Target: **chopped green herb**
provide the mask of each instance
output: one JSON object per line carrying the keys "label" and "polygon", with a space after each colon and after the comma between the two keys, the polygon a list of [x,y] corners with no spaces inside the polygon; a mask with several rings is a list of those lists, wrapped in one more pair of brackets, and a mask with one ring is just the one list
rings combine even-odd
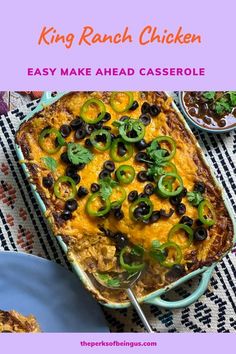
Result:
{"label": "chopped green herb", "polygon": [[147,148],[147,152],[150,157],[153,158],[153,155],[154,157],[156,151],[157,151],[158,148],[159,150],[159,143],[155,140],[154,139],[151,143],[151,145]]}
{"label": "chopped green herb", "polygon": [[166,150],[162,149],[160,149],[160,147],[159,143],[155,140],[153,140],[151,144],[147,149],[147,153],[149,156],[153,161],[155,165],[159,165],[163,162],[164,158],[166,155]]}
{"label": "chopped green herb", "polygon": [[[123,139],[128,142],[135,142],[139,141],[144,137],[145,131],[145,127],[142,122],[138,119],[129,118],[127,117],[128,118],[121,121],[116,121],[112,123],[114,126],[118,127],[119,131],[120,134]],[[136,136],[134,137],[130,137],[129,134],[131,132],[135,132],[136,134]]]}
{"label": "chopped green herb", "polygon": [[137,119],[132,119],[127,117],[127,119],[116,121],[113,122],[112,125],[119,128],[121,127],[125,127],[125,130],[128,131],[135,130],[138,126],[139,128],[139,123],[141,122]]}
{"label": "chopped green herb", "polygon": [[144,252],[144,250],[142,246],[136,245],[131,249],[131,255],[137,256],[141,256],[139,257],[143,256]]}
{"label": "chopped green herb", "polygon": [[215,91],[208,91],[203,93],[203,97],[209,100],[210,100],[214,99],[215,95]]}
{"label": "chopped green herb", "polygon": [[235,106],[236,106],[236,91],[228,91],[228,92],[230,99],[232,105]]}
{"label": "chopped green herb", "polygon": [[107,283],[108,286],[113,287],[119,287],[120,285],[120,280],[116,278],[112,278],[108,279],[106,283]]}
{"label": "chopped green herb", "polygon": [[71,163],[76,165],[80,163],[84,163],[86,164],[92,160],[93,158],[93,154],[88,149],[81,145],[77,143],[69,143],[68,145],[68,149],[67,151],[68,157]]}
{"label": "chopped green herb", "polygon": [[153,242],[152,240],[152,245],[149,253],[151,257],[155,260],[160,263],[164,261],[166,258],[166,256],[163,250],[160,249],[161,244],[160,243],[158,240],[154,240]]}
{"label": "chopped green herb", "polygon": [[161,165],[158,165],[154,164],[150,166],[147,171],[147,175],[152,176],[157,178],[158,177],[166,173],[165,172],[165,171]]}
{"label": "chopped green herb", "polygon": [[104,282],[108,282],[106,281],[111,278],[110,277],[108,274],[97,273],[98,277]]}
{"label": "chopped green herb", "polygon": [[190,203],[194,206],[198,206],[200,203],[204,198],[200,192],[192,191],[194,192],[188,192],[187,194],[187,198]]}
{"label": "chopped green herb", "polygon": [[56,170],[57,166],[57,162],[54,158],[46,156],[47,157],[42,157],[41,159],[46,167],[53,172]]}
{"label": "chopped green herb", "polygon": [[232,108],[231,103],[224,97],[222,97],[222,98],[217,101],[216,101],[215,105],[215,109],[217,114],[223,114],[225,112],[231,112]]}
{"label": "chopped green herb", "polygon": [[122,122],[122,120],[118,120],[113,122],[112,125],[119,128],[120,127],[128,124],[129,119],[128,116],[126,120],[125,118]]}
{"label": "chopped green herb", "polygon": [[164,158],[166,154],[166,150],[162,149],[161,150],[158,143],[155,139],[151,144],[150,147],[147,148],[147,152],[149,156],[152,160],[152,162],[149,167],[147,171],[147,173],[149,176],[158,177],[164,174],[165,174],[162,164],[164,160]]}
{"label": "chopped green herb", "polygon": [[107,178],[101,179],[99,181],[100,189],[100,193],[101,197],[103,200],[107,200],[111,195],[112,193],[112,189],[118,185],[118,183],[110,177],[105,177]]}
{"label": "chopped green herb", "polygon": [[117,278],[112,278],[110,275],[106,274],[97,273],[98,276],[101,280],[103,282],[109,286],[112,287],[119,287],[120,285],[120,280]]}
{"label": "chopped green herb", "polygon": [[235,106],[236,106],[236,91],[226,91],[222,94],[217,96],[215,91],[207,91],[202,94],[202,96],[208,100],[212,101],[212,103],[211,103],[213,111],[219,115],[230,113]]}
{"label": "chopped green herb", "polygon": [[166,150],[162,149],[159,149],[152,153],[152,156],[150,156],[157,164],[163,162],[163,159],[166,155]]}

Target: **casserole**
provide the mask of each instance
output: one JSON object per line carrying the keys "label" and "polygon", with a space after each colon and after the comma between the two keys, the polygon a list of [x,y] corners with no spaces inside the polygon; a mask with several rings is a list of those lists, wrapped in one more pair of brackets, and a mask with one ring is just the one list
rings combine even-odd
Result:
{"label": "casserole", "polygon": [[36,333],[41,332],[40,328],[34,316],[30,315],[26,317],[21,314],[15,310],[7,311],[0,310],[0,333]]}
{"label": "casserole", "polygon": [[[233,225],[230,216],[230,210],[224,204],[220,195],[220,191],[216,181],[213,180],[200,152],[200,150],[191,132],[183,120],[176,108],[171,102],[171,100],[163,93],[128,93],[124,94],[126,100],[129,100],[132,95],[137,99],[138,104],[140,104],[139,111],[142,103],[142,114],[143,112],[143,105],[151,100],[152,104],[154,102],[161,105],[160,110],[155,114],[151,114],[158,118],[153,119],[150,125],[146,130],[148,134],[149,138],[155,138],[157,133],[157,127],[163,135],[158,136],[158,144],[164,140],[165,144],[166,149],[158,147],[160,153],[165,152],[164,161],[162,158],[162,162],[166,162],[165,158],[167,155],[168,161],[173,157],[173,161],[177,163],[177,166],[180,171],[185,171],[187,165],[187,169],[186,173],[182,173],[182,177],[189,188],[188,182],[191,181],[191,189],[193,186],[193,179],[192,175],[196,175],[198,170],[192,161],[194,156],[187,152],[189,148],[196,155],[198,168],[202,167],[202,174],[209,179],[210,184],[207,190],[209,195],[214,197],[214,204],[217,200],[219,203],[219,209],[222,213],[221,217],[225,225],[224,230],[220,230],[222,234],[221,238],[217,229],[215,233],[210,231],[209,230],[213,246],[213,252],[211,246],[211,241],[208,237],[207,247],[203,247],[197,243],[190,242],[191,246],[188,255],[191,258],[187,258],[186,250],[180,252],[183,252],[184,257],[179,257],[179,261],[186,271],[187,275],[183,276],[179,279],[175,281],[169,281],[167,285],[164,281],[163,288],[155,290],[153,286],[146,285],[147,275],[143,280],[143,293],[137,286],[137,291],[140,291],[139,296],[140,300],[159,305],[169,307],[179,307],[186,306],[199,297],[205,290],[213,268],[214,261],[219,260],[232,244],[233,232]],[[63,237],[58,237],[59,241],[66,251],[67,246],[65,245],[69,243],[69,257],[72,261],[75,269],[86,286],[94,295],[98,300],[104,303],[108,306],[117,307],[122,307],[127,306],[127,301],[121,297],[121,293],[116,295],[122,300],[118,302],[113,299],[109,299],[110,294],[104,294],[104,289],[97,289],[88,274],[82,270],[78,263],[77,251],[79,248],[78,243],[74,242],[73,238],[76,239],[74,232],[74,227],[69,228],[68,224],[62,222],[60,226],[60,219],[55,211],[59,210],[62,216],[61,204],[65,205],[60,201],[61,197],[57,182],[59,179],[54,183],[54,192],[53,196],[49,193],[49,199],[45,195],[45,191],[40,184],[42,179],[38,180],[38,174],[46,172],[48,177],[48,170],[39,166],[39,163],[35,163],[34,159],[38,159],[38,153],[41,159],[46,157],[40,153],[46,150],[49,155],[57,154],[57,153],[65,142],[63,142],[60,148],[60,141],[57,141],[57,147],[52,148],[44,145],[44,137],[48,136],[52,130],[52,127],[45,126],[47,121],[54,126],[58,125],[61,118],[63,115],[62,122],[69,119],[72,127],[72,119],[79,113],[92,125],[90,117],[86,116],[85,112],[91,99],[100,107],[101,103],[101,98],[106,104],[106,111],[111,113],[114,118],[113,120],[119,128],[119,135],[128,141],[126,154],[129,150],[130,142],[135,141],[136,136],[129,135],[125,136],[124,128],[124,124],[119,122],[115,118],[120,117],[125,114],[134,117],[130,106],[124,110],[119,105],[119,99],[114,100],[114,94],[116,97],[117,94],[108,93],[72,93],[67,95],[61,94],[48,100],[44,97],[41,103],[32,114],[26,118],[26,123],[23,124],[17,134],[17,142],[20,146],[17,146],[17,152],[20,160],[23,160],[23,168],[34,183],[33,187],[35,190],[37,186],[36,196],[40,202],[41,207],[46,216],[50,216],[53,220],[52,225],[56,231],[59,230],[58,234],[63,234]],[[145,246],[145,250],[150,248],[150,244],[146,244],[151,240],[152,243],[158,240],[153,239],[153,231],[159,232],[158,237],[161,237],[160,232],[169,223],[161,221],[159,230],[153,226],[150,225],[150,218],[137,219],[135,215],[135,222],[130,221],[136,210],[129,207],[132,213],[132,217],[128,218],[125,214],[125,219],[119,223],[118,230],[122,229],[123,234],[126,229],[132,242],[138,246],[140,245]],[[175,303],[169,303],[159,298],[163,293],[174,286],[178,285],[182,282],[200,273],[203,273],[199,286],[190,297]],[[83,178],[84,184],[89,179],[88,176],[92,173],[88,166],[93,166],[92,175],[97,175],[97,170],[103,156],[101,158],[101,151],[106,150],[103,144],[99,149],[99,153],[95,155],[94,160],[90,165],[86,166]],[[162,193],[159,204],[164,205],[168,205],[165,200],[169,195],[175,196],[180,193],[172,190],[170,194],[167,193],[166,188],[162,189],[164,180],[163,171],[157,180],[158,192]],[[81,229],[82,227],[85,237],[88,229],[88,236],[91,236],[85,241],[89,243],[94,229],[89,227],[95,223],[89,223],[83,212],[79,225],[75,226]],[[163,272],[163,267],[160,267],[160,274],[164,274],[164,278],[166,281],[166,274],[169,275],[166,268],[170,268],[168,263],[165,259],[169,257],[169,255],[164,255],[160,250],[164,251],[163,246],[165,239],[162,239],[161,245],[158,249],[158,257],[166,257],[161,261],[164,264],[165,272]],[[173,180],[171,183],[171,190],[173,185],[178,191],[181,186],[181,194],[183,185],[182,180],[173,171],[164,175],[169,177]],[[109,241],[106,245],[106,252],[114,252],[114,247],[113,243]],[[69,151],[70,147],[74,149],[73,143],[68,140],[65,152],[68,154],[73,152]],[[179,219],[175,213],[172,218],[167,220],[172,220],[169,225],[174,226]],[[132,189],[129,189],[130,184],[137,186],[136,180],[126,182],[123,180],[123,184],[127,184],[129,193]],[[148,202],[146,196],[141,196],[142,202],[149,205],[148,213],[150,211],[152,204]],[[196,209],[189,204],[188,211],[196,217]],[[142,133],[146,129],[142,126],[146,124],[139,124],[138,134],[144,136]],[[206,255],[197,259],[197,252],[202,248]],[[27,139],[32,141],[31,147],[35,148],[37,152],[32,152],[27,144]],[[118,164],[119,167],[116,171],[116,178],[120,181],[124,178],[118,174],[118,169],[124,165]],[[79,140],[81,140],[81,130],[76,130],[75,137]],[[106,213],[99,211],[99,213],[88,216],[104,217]],[[168,127],[169,127],[177,141],[176,143],[169,135],[167,136],[169,132]],[[140,166],[139,169],[133,159],[130,167],[135,166],[135,169],[138,169],[137,177],[140,171]],[[147,158],[152,159],[151,165],[155,165],[154,157],[151,156],[151,150],[147,148],[148,153],[150,150],[150,156]],[[169,244],[168,248],[175,248],[178,257],[179,247],[173,245],[173,241],[171,247]],[[42,110],[38,115],[38,116],[29,121],[27,120]],[[109,228],[115,227],[114,218],[110,224]],[[46,102],[53,105],[47,106],[49,107],[44,110],[43,109]],[[124,205],[125,211],[128,207],[128,203],[125,199]],[[164,218],[169,218],[173,213],[168,216],[164,209]],[[158,279],[159,273],[158,273],[150,273],[153,279],[155,274]],[[97,242],[106,242],[107,240],[102,237]],[[110,150],[112,158],[114,156],[112,145]],[[83,260],[81,256],[82,253],[78,251],[80,258],[80,264]],[[88,202],[86,202],[86,211],[89,212],[89,209]],[[100,112],[104,117],[105,112],[101,108]],[[59,138],[58,131],[54,132],[58,140]],[[192,232],[191,230],[187,229],[189,237]],[[98,148],[96,140],[93,148]],[[127,115],[123,121],[123,122],[127,123]],[[109,268],[118,272],[119,274],[119,269]],[[69,194],[73,193],[72,200],[74,196],[73,189],[72,189]],[[179,211],[178,211],[179,216],[185,214]],[[171,256],[175,262],[176,255]],[[113,141],[117,141],[122,138],[118,137]],[[153,143],[155,139],[153,139],[150,148],[152,148]],[[60,165],[60,175],[64,173],[61,172],[62,169]],[[96,116],[96,123],[97,123],[99,115]],[[176,145],[178,150],[175,157]],[[33,127],[31,123],[33,120],[35,124]],[[215,242],[215,235],[219,241]],[[157,106],[152,105],[157,111]],[[184,159],[180,156],[183,152]],[[186,248],[184,243],[181,248]],[[74,187],[72,181],[70,187]],[[56,208],[52,209],[52,205],[56,206]],[[147,220],[149,226],[145,226]],[[211,249],[212,253],[208,253],[209,249]],[[139,120],[144,119],[143,115]],[[113,159],[120,162],[123,159],[117,160]],[[191,171],[193,167],[196,171]],[[168,118],[168,124],[165,123]],[[40,147],[35,147],[36,145],[40,145]],[[166,145],[171,145],[171,147],[167,147]],[[44,203],[42,203],[42,198],[44,199]],[[155,198],[155,203],[157,202],[157,198]],[[220,227],[219,226],[219,222],[215,223]],[[171,267],[175,264],[172,262]],[[51,103],[57,102],[55,105]],[[32,153],[32,157],[28,156]],[[54,162],[52,158],[50,162]],[[54,204],[52,203],[52,199],[54,200]],[[183,230],[187,230],[185,226]],[[65,236],[69,234],[69,238]],[[182,239],[178,242],[182,243]],[[148,263],[152,265],[152,261]],[[108,135],[103,132],[103,135]],[[173,219],[176,220],[173,224]],[[91,249],[91,244],[88,245]],[[70,163],[73,161],[72,157]],[[157,253],[156,251],[155,256],[156,258]],[[113,261],[114,257],[110,260]],[[77,134],[79,131],[79,137]],[[148,163],[150,168],[149,160]],[[173,167],[173,162],[171,166]],[[105,210],[107,206],[105,205]],[[210,267],[205,267],[207,265]],[[154,150],[156,151],[157,147]]]}

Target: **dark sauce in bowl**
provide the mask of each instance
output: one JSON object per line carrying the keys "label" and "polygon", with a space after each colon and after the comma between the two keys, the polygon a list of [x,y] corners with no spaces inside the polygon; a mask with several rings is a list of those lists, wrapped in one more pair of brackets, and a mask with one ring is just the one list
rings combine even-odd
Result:
{"label": "dark sauce in bowl", "polygon": [[[220,130],[227,129],[225,130],[236,128],[236,104],[232,104],[228,91],[218,91],[214,92],[198,91],[184,91],[182,97],[183,103],[187,113],[194,122],[202,127],[214,130]],[[226,101],[226,109],[223,107]],[[234,93],[236,94],[235,90]]]}

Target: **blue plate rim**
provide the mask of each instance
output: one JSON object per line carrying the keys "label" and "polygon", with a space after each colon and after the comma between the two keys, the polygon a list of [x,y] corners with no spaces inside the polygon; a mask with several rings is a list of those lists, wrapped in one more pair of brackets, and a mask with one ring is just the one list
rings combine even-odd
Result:
{"label": "blue plate rim", "polygon": [[[67,272],[76,279],[84,292],[88,292],[87,291],[82,285],[78,278],[74,272],[69,270],[61,264],[56,262],[56,261],[45,258],[33,254],[25,253],[27,252],[14,251],[10,250],[8,251],[0,250],[0,258],[4,259],[5,256],[6,260],[10,255],[10,259],[17,259],[17,257],[20,261],[22,259],[26,260],[30,259],[33,262],[41,263],[39,264],[49,265],[53,267],[60,268],[61,271],[66,273]],[[91,330],[93,331],[91,332],[98,333],[110,333],[110,329],[105,316],[100,309],[101,313],[101,319],[104,318],[104,321],[101,320],[101,324],[98,325],[98,331]],[[43,331],[43,333],[49,333],[56,332],[53,330],[45,330],[47,331]],[[95,306],[96,304],[99,308],[99,303],[97,303],[95,299],[93,299]],[[71,333],[75,333],[75,330],[71,331],[69,330],[64,332]],[[3,303],[2,305],[2,309],[6,308],[5,309],[5,311],[7,311],[6,307]],[[91,296],[91,301],[93,297],[89,294],[87,294]],[[8,310],[12,310],[12,308],[8,308]],[[30,314],[33,311],[29,311]],[[1,308],[1,303],[0,305],[0,310]],[[76,332],[79,333],[82,331]],[[101,329],[103,330],[99,330],[99,328]],[[21,312],[20,309],[19,312]],[[87,332],[89,331],[84,331]]]}

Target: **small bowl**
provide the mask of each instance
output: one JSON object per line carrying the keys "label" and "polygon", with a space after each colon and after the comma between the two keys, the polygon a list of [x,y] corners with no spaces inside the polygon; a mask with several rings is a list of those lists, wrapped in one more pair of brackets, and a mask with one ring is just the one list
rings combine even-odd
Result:
{"label": "small bowl", "polygon": [[214,133],[216,134],[221,133],[225,133],[230,131],[236,129],[236,125],[232,126],[223,128],[209,128],[197,123],[189,114],[185,106],[184,99],[184,95],[186,91],[179,91],[178,97],[179,95],[179,101],[181,109],[182,112],[187,121],[190,123],[190,126],[194,126],[197,127],[197,128],[209,133]]}

